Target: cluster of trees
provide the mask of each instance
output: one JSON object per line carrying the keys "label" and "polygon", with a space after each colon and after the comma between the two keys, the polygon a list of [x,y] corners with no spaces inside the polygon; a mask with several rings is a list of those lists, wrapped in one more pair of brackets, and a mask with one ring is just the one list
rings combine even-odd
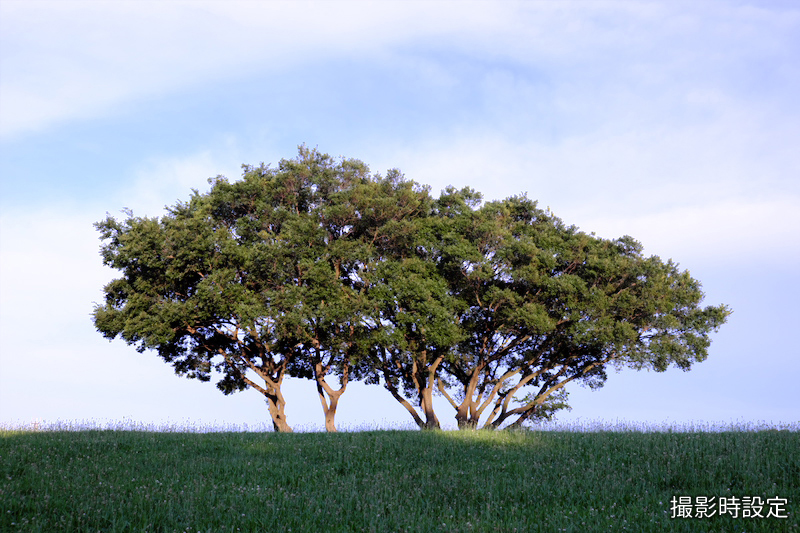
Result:
{"label": "cluster of trees", "polygon": [[103,262],[123,274],[104,288],[105,302],[94,307],[94,325],[108,339],[120,337],[140,351],[154,350],[181,375],[205,381],[220,375],[217,386],[225,395],[251,387],[265,396],[275,430],[289,432],[281,386],[286,376],[314,379],[328,430],[334,432],[337,403],[352,379],[383,385],[423,429],[440,427],[432,397],[441,393],[453,408],[459,428],[514,426],[550,415],[566,406],[564,386],[574,381],[602,387],[610,365],[663,370],[672,365],[685,370],[708,355],[709,334],[724,323],[730,311],[724,305],[701,307],[701,284],[672,262],[643,256],[641,245],[628,236],[608,241],[570,227],[523,195],[485,203],[474,190],[447,188],[438,198],[394,169],[381,177],[358,160],[333,158],[301,145],[298,156],[276,166],[244,166],[243,179],[232,183],[220,176],[210,181],[211,190],[170,207],[162,218],[135,217],[130,211],[122,221],[110,216],[95,225],[101,234]]}

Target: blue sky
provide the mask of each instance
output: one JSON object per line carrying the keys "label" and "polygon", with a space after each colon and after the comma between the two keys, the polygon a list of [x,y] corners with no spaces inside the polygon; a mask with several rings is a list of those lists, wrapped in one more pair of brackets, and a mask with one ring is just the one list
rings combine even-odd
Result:
{"label": "blue sky", "polygon": [[[241,164],[276,163],[305,143],[331,155],[360,158],[378,173],[394,167],[437,192],[448,185],[475,187],[489,200],[526,192],[567,222],[606,238],[630,234],[644,243],[646,253],[673,259],[703,282],[707,304],[729,304],[735,313],[715,337],[707,360],[687,373],[612,372],[603,390],[571,389],[572,410],[560,419],[623,420],[642,422],[800,421],[800,349],[796,343],[800,229],[800,9],[793,2],[335,2],[136,2],[3,0],[0,11],[0,424],[48,420],[122,420],[257,424],[269,419],[262,398],[251,390],[226,398],[212,385],[179,378],[152,353],[140,354],[120,341],[110,343],[93,329],[90,314],[104,284],[116,274],[101,265],[93,222],[130,207],[137,215],[155,216],[219,173],[237,179]],[[342,398],[338,418],[342,425],[407,423],[409,417],[384,389],[353,384]],[[322,412],[309,383],[288,383],[288,422],[295,426],[322,426]],[[453,419],[444,402],[438,413],[444,423]]]}

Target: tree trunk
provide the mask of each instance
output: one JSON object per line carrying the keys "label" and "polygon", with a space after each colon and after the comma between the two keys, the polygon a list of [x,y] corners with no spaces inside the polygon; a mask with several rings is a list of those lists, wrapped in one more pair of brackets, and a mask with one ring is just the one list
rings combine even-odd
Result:
{"label": "tree trunk", "polygon": [[265,382],[265,388],[250,379],[245,375],[241,375],[242,379],[250,386],[264,395],[273,424],[275,432],[292,432],[292,428],[288,425],[284,411],[286,402],[281,392],[280,388],[283,377],[281,371],[277,380],[272,379],[266,372],[252,364],[251,368],[263,378]]}
{"label": "tree trunk", "polygon": [[334,390],[324,379],[330,369],[318,361],[315,363],[314,374],[317,386],[318,393],[325,418],[325,426],[327,432],[337,432],[335,425],[335,416],[338,405],[338,401],[340,397],[345,391],[349,381],[349,364],[345,363],[341,378],[341,385],[338,390]]}
{"label": "tree trunk", "polygon": [[288,424],[284,411],[285,407],[285,401],[279,390],[276,394],[266,394],[266,400],[273,423],[274,430],[277,432],[287,433],[291,433],[292,429]]}
{"label": "tree trunk", "polygon": [[507,430],[518,430],[522,428],[522,423],[526,420],[530,418],[530,415],[534,412],[532,410],[522,415],[515,421],[505,428]]}
{"label": "tree trunk", "polygon": [[509,371],[499,378],[486,396],[483,390],[475,396],[481,377],[481,373],[486,369],[487,363],[481,362],[466,376],[470,379],[465,382],[460,380],[464,387],[464,397],[460,404],[454,406],[456,409],[456,420],[460,430],[474,430],[478,428],[480,424],[480,419],[483,412],[493,399],[506,381],[518,371]]}
{"label": "tree trunk", "polygon": [[[335,416],[338,405],[338,401],[340,397],[345,390],[346,384],[343,385],[339,390],[335,391],[324,382],[324,377],[317,378],[317,388],[325,419],[326,432],[337,432],[335,425]],[[325,392],[327,392],[329,400],[326,401]]]}
{"label": "tree trunk", "polygon": [[[385,358],[382,358],[383,365],[384,383],[385,388],[390,391],[393,397],[404,406],[421,429],[440,429],[440,423],[434,411],[433,400],[433,390],[436,380],[436,371],[443,358],[441,356],[429,366],[424,363],[426,359],[426,352],[422,351],[420,359],[414,358],[412,362],[412,368],[410,372],[402,368],[399,362],[395,363],[400,369],[401,373],[412,380],[419,399],[420,414],[402,395],[393,383],[391,369]],[[427,370],[417,371],[419,361],[423,361],[423,366],[428,366]]]}
{"label": "tree trunk", "polygon": [[338,402],[338,393],[336,397],[332,397],[330,402],[330,406],[325,410],[325,426],[327,432],[337,432],[335,425],[335,418],[336,410]]}
{"label": "tree trunk", "polygon": [[473,430],[477,429],[478,422],[470,418],[460,419],[457,417],[458,430]]}
{"label": "tree trunk", "polygon": [[458,408],[455,417],[457,424],[459,429],[469,429],[468,410],[466,405],[463,402]]}
{"label": "tree trunk", "polygon": [[477,421],[470,416],[470,408],[471,400],[467,397],[458,407],[455,417],[459,430],[466,430],[475,429],[477,426]]}
{"label": "tree trunk", "polygon": [[428,380],[427,386],[422,389],[420,406],[425,416],[425,422],[421,429],[440,429],[440,423],[434,411],[433,402],[433,397],[432,380]]}
{"label": "tree trunk", "polygon": [[424,428],[425,424],[416,411],[412,405],[404,398],[400,394],[396,387],[393,386],[390,381],[387,380],[384,385],[385,387],[392,395],[409,413],[420,428]]}

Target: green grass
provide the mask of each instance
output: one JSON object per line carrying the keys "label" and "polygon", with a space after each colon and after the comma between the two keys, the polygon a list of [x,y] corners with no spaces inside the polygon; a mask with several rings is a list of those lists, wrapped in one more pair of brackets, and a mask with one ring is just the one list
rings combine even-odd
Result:
{"label": "green grass", "polygon": [[[372,431],[332,434],[319,433],[169,432],[96,430],[82,431],[0,430],[0,531],[179,531],[183,532],[264,531],[324,532],[331,531],[500,531],[554,531],[719,532],[799,531],[800,475],[800,433],[793,431],[594,431],[458,432]],[[735,519],[728,516],[700,519],[670,519],[670,499],[674,496],[752,496],[788,498],[789,519]]]}

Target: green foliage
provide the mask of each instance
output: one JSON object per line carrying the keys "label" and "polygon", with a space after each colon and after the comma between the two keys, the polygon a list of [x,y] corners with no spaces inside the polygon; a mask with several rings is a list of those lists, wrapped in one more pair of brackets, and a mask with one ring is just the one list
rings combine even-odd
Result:
{"label": "green foliage", "polygon": [[[579,381],[596,388],[604,384],[608,364],[663,371],[672,364],[685,370],[706,358],[710,334],[723,323],[730,312],[725,306],[700,308],[703,295],[700,284],[675,264],[641,254],[642,246],[630,237],[608,240],[581,233],[524,197],[514,197],[472,210],[458,210],[449,233],[441,237],[442,249],[437,257],[440,270],[448,279],[451,295],[461,300],[453,320],[461,326],[463,338],[454,348],[454,356],[444,361],[440,388],[457,411],[456,417],[462,427],[476,427],[483,417],[485,427],[498,427],[514,416],[513,426],[553,410],[545,407],[551,394],[557,394],[568,382]],[[526,388],[532,388],[522,405],[511,409],[511,400]],[[455,383],[460,390],[454,399],[447,391]],[[566,408],[565,401],[548,404]],[[451,190],[448,204],[454,203]]]}
{"label": "green foliage", "polygon": [[[702,307],[702,285],[674,262],[642,255],[642,246],[628,235],[611,241],[578,231],[522,195],[484,204],[478,191],[448,187],[437,199],[394,169],[381,178],[356,159],[338,161],[301,145],[296,160],[282,160],[277,167],[245,165],[242,180],[210,179],[211,189],[171,208],[161,219],[129,216],[121,222],[110,216],[96,225],[101,234],[103,262],[123,274],[105,287],[105,303],[94,308],[94,324],[109,340],[118,336],[141,351],[154,350],[181,375],[207,381],[219,370],[218,387],[226,394],[252,387],[265,395],[276,429],[288,432],[280,383],[286,375],[315,379],[330,430],[337,402],[351,377],[384,385],[422,428],[440,426],[431,400],[435,392],[447,396],[461,428],[517,426],[567,407],[563,387],[574,381],[598,388],[604,384],[608,365],[663,371],[672,366],[686,370],[707,357],[711,334],[723,324],[731,311],[724,305]],[[341,387],[335,391],[324,378],[337,375]]]}
{"label": "green foliage", "polygon": [[403,251],[414,230],[407,222],[428,211],[428,193],[392,170],[385,178],[370,175],[365,164],[355,160],[334,161],[328,156],[301,146],[296,160],[282,160],[277,168],[245,166],[242,180],[232,183],[221,177],[211,180],[212,190],[202,195],[196,192],[188,202],[175,205],[161,219],[129,217],[121,222],[110,217],[96,225],[105,243],[101,251],[104,263],[122,272],[122,277],[105,286],[106,302],[94,309],[95,326],[110,340],[118,336],[141,351],[153,349],[181,375],[208,381],[214,368],[223,374],[217,385],[226,394],[252,386],[266,396],[276,429],[288,431],[280,386],[284,376],[315,377],[330,399],[325,412],[334,408],[336,394],[323,379],[331,371],[338,372],[344,389],[350,366],[360,364],[370,346],[365,329],[378,321],[365,294],[367,268],[389,250]]}

